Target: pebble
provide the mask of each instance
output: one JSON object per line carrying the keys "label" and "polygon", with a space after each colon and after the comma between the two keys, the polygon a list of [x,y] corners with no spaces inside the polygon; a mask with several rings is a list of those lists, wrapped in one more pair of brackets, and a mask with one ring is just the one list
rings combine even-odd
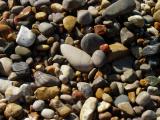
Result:
{"label": "pebble", "polygon": [[102,88],[106,86],[107,86],[107,81],[103,78],[101,76],[97,77],[94,81],[93,79],[92,87],[93,89]]}
{"label": "pebble", "polygon": [[1,93],[5,93],[6,89],[12,86],[13,85],[13,81],[10,81],[6,78],[4,78],[0,77],[0,91]]}
{"label": "pebble", "polygon": [[103,101],[110,103],[114,102],[113,101],[112,97],[108,94],[104,93],[103,93],[102,97]]}
{"label": "pebble", "polygon": [[127,82],[131,83],[135,81],[137,78],[135,71],[133,69],[130,69],[126,70],[123,74],[122,76],[121,74],[121,79],[123,82]]}
{"label": "pebble", "polygon": [[132,43],[134,41],[135,37],[135,35],[130,31],[126,28],[125,27],[121,29],[120,33],[121,43],[125,44],[123,45],[128,45]]}
{"label": "pebble", "polygon": [[138,105],[145,106],[151,102],[151,98],[149,94],[150,93],[148,93],[144,91],[140,93],[139,93],[137,97],[136,98],[136,102]]}
{"label": "pebble", "polygon": [[140,28],[144,26],[144,20],[142,16],[138,15],[132,15],[134,16],[130,16],[128,19],[129,22],[133,24],[137,27],[141,27]]}
{"label": "pebble", "polygon": [[131,51],[135,58],[139,59],[140,58],[143,56],[143,49],[142,48],[138,46],[135,46],[131,48]]}
{"label": "pebble", "polygon": [[150,86],[147,88],[147,92],[151,95],[158,95],[158,89],[159,88]]}
{"label": "pebble", "polygon": [[106,62],[106,56],[104,52],[100,50],[96,50],[93,54],[91,58],[91,59],[93,62],[93,64],[97,67],[102,67]]}
{"label": "pebble", "polygon": [[5,1],[0,1],[0,10],[3,10],[7,8],[7,5]]}
{"label": "pebble", "polygon": [[36,86],[41,87],[39,86],[44,86],[48,87],[53,86],[59,86],[60,84],[60,80],[56,77],[49,74],[44,73],[40,71],[38,71],[34,73],[35,82]]}
{"label": "pebble", "polygon": [[93,118],[93,114],[96,108],[97,104],[97,99],[94,97],[89,97],[85,102],[82,107],[81,111],[80,112],[80,120],[92,120]]}
{"label": "pebble", "polygon": [[114,102],[114,103],[117,107],[119,103],[128,102],[129,102],[128,96],[127,96],[123,94],[121,95],[120,95],[117,97],[116,98]]}
{"label": "pebble", "polygon": [[21,115],[22,113],[23,115],[23,109],[20,105],[13,103],[9,103],[9,105],[8,103],[4,112],[5,117],[9,118],[10,117],[16,118],[17,117]]}
{"label": "pebble", "polygon": [[14,102],[19,99],[21,98],[22,94],[22,90],[20,88],[12,86],[11,86],[7,88],[5,92],[5,96],[8,101],[10,102]]}
{"label": "pebble", "polygon": [[160,22],[160,16],[159,18],[160,12],[160,10],[156,11],[153,15],[154,20],[158,22]]}
{"label": "pebble", "polygon": [[57,95],[58,95],[60,91],[58,87],[56,86],[54,87],[41,87],[37,88],[35,92],[34,93],[37,99],[44,100],[52,99],[53,98]]}
{"label": "pebble", "polygon": [[7,104],[2,102],[1,104],[0,102],[0,113],[3,113],[7,105]]}
{"label": "pebble", "polygon": [[160,82],[160,79],[154,76],[148,76],[144,79],[148,81],[149,85],[153,86],[157,86]]}
{"label": "pebble", "polygon": [[105,35],[107,33],[107,29],[105,25],[95,25],[94,28],[94,32],[99,35]]}
{"label": "pebble", "polygon": [[12,60],[6,57],[2,57],[4,58],[0,58],[0,71],[1,75],[3,75],[8,76],[11,72],[11,70]]}
{"label": "pebble", "polygon": [[45,20],[47,16],[48,15],[44,12],[39,12],[35,14],[35,17],[36,19],[42,21],[40,20]]}
{"label": "pebble", "polygon": [[110,109],[108,108],[112,105],[111,104],[103,101],[101,102],[100,102],[97,108],[98,112],[103,112],[107,110],[108,109]]}
{"label": "pebble", "polygon": [[120,15],[123,15],[129,13],[133,11],[136,5],[134,0],[129,0],[131,1],[125,0],[120,0],[112,4],[103,11],[102,16],[105,17],[110,17],[111,18],[116,17]]}
{"label": "pebble", "polygon": [[[25,77],[28,76],[29,77],[30,74],[30,68],[29,68],[29,65],[26,62],[16,62],[12,64],[12,70],[17,74],[17,76],[19,76],[19,77]],[[29,78],[28,79],[29,79]]]}
{"label": "pebble", "polygon": [[154,55],[159,53],[160,45],[160,44],[156,44],[154,45],[147,45],[147,46],[143,48],[143,55],[145,56],[149,56]]}
{"label": "pebble", "polygon": [[83,5],[83,1],[81,0],[63,0],[62,5],[64,9],[69,11],[74,10],[82,6]]}
{"label": "pebble", "polygon": [[[61,50],[61,52],[63,55],[74,68],[80,71],[88,72],[93,68],[93,64],[91,60],[91,58],[88,54],[81,50],[77,48],[70,45],[64,44],[62,44],[60,48]],[[68,52],[72,52],[72,54],[68,54]],[[83,59],[81,59],[82,57],[83,55]]]}
{"label": "pebble", "polygon": [[123,57],[129,54],[127,53],[129,52],[127,46],[126,48],[123,44],[116,42],[118,43],[110,44],[109,46],[111,53],[109,53],[107,59],[108,57],[107,61],[109,62],[119,59],[117,58],[122,58],[123,55]]}
{"label": "pebble", "polygon": [[27,48],[22,46],[16,46],[15,51],[16,54],[22,56],[30,56],[32,54],[30,50],[30,49]]}
{"label": "pebble", "polygon": [[85,98],[88,98],[92,96],[93,95],[93,91],[91,85],[85,82],[81,82],[77,83],[78,90],[82,92],[84,94]]}
{"label": "pebble", "polygon": [[17,44],[18,44],[25,47],[29,47],[33,45],[35,41],[36,37],[36,35],[30,30],[26,27],[22,25],[16,39]]}
{"label": "pebble", "polygon": [[60,69],[61,73],[62,71],[62,75],[63,75],[69,79],[72,80],[73,79],[75,74],[73,70],[70,66],[66,65],[62,65]]}
{"label": "pebble", "polygon": [[71,112],[72,111],[71,108],[64,104],[59,100],[55,98],[51,100],[49,106],[53,108],[57,111],[60,116],[64,117],[68,116]]}
{"label": "pebble", "polygon": [[52,3],[51,6],[50,6],[52,11],[55,12],[63,12],[63,6],[61,4],[57,3]]}
{"label": "pebble", "polygon": [[135,114],[133,109],[130,103],[128,102],[122,102],[118,104],[118,108],[130,115],[134,116],[134,114]]}
{"label": "pebble", "polygon": [[142,119],[143,120],[156,120],[156,113],[154,111],[150,110],[147,110],[143,112],[141,117]]}
{"label": "pebble", "polygon": [[98,14],[98,9],[97,11],[96,7],[92,6],[90,6],[89,5],[88,10],[92,16],[97,16]]}
{"label": "pebble", "polygon": [[68,16],[64,18],[63,21],[64,28],[69,32],[71,32],[75,26],[76,24],[76,17],[72,16]]}
{"label": "pebble", "polygon": [[43,110],[45,106],[45,102],[42,100],[37,100],[33,103],[32,108],[36,111],[42,111]]}
{"label": "pebble", "polygon": [[50,119],[54,117],[54,111],[51,109],[46,108],[42,110],[41,113],[42,116],[47,119]]}
{"label": "pebble", "polygon": [[43,22],[39,24],[38,27],[39,30],[42,34],[47,36],[53,34],[54,30],[54,28],[52,24],[45,22]]}
{"label": "pebble", "polygon": [[[81,43],[81,48],[89,54],[93,54],[95,50],[98,50],[100,46],[101,45],[105,43],[104,39],[100,36],[94,33],[89,33],[87,34],[82,38]],[[91,46],[93,47],[90,47]]]}

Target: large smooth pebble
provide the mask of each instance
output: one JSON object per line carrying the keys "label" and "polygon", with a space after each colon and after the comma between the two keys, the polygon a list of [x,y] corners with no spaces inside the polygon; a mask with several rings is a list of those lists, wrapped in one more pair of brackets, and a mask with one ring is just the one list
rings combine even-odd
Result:
{"label": "large smooth pebble", "polygon": [[93,97],[89,97],[85,102],[82,107],[81,111],[80,112],[80,120],[92,120],[94,111],[95,111],[97,104],[97,98]]}
{"label": "large smooth pebble", "polygon": [[34,41],[35,43],[36,36],[33,32],[26,27],[25,26],[21,26],[20,30],[17,36],[16,42],[20,45],[22,46],[29,47],[32,45],[33,45]]}
{"label": "large smooth pebble", "polygon": [[61,50],[61,52],[63,55],[74,68],[80,71],[84,72],[88,72],[93,68],[93,64],[91,60],[91,58],[88,54],[81,50],[77,48],[70,45],[64,44],[62,44],[60,48]]}
{"label": "large smooth pebble", "polygon": [[82,38],[81,43],[81,48],[86,52],[89,54],[92,54],[95,50],[99,49],[100,45],[104,44],[105,43],[104,39],[100,36],[94,33],[89,33],[87,34]]}
{"label": "large smooth pebble", "polygon": [[45,102],[42,100],[37,100],[33,103],[32,107],[35,111],[39,111],[43,110],[43,109],[45,106]]}

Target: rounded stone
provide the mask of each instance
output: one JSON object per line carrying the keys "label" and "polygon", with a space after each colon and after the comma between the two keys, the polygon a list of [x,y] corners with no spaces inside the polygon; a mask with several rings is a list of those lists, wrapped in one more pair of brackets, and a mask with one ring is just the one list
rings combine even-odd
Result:
{"label": "rounded stone", "polygon": [[19,45],[23,46],[28,47],[32,46],[35,41],[36,37],[36,35],[30,30],[26,27],[22,25],[16,39],[16,41]]}
{"label": "rounded stone", "polygon": [[150,94],[144,91],[140,93],[139,94],[136,98],[136,102],[138,105],[145,106],[149,103],[150,103],[151,99],[150,95],[148,95]]}
{"label": "rounded stone", "polygon": [[11,72],[11,70],[12,60],[6,57],[2,58],[0,58],[0,74],[3,75],[8,76]]}
{"label": "rounded stone", "polygon": [[82,107],[80,113],[80,120],[92,120],[94,112],[96,108],[97,104],[97,98],[93,97],[89,97],[85,102]]}
{"label": "rounded stone", "polygon": [[141,119],[144,120],[156,120],[156,113],[154,111],[150,110],[146,110],[146,111],[142,113]]}
{"label": "rounded stone", "polygon": [[80,10],[79,12],[78,10],[77,16],[77,20],[79,24],[83,25],[87,25],[91,24],[93,20],[92,16],[89,12],[88,10]]}
{"label": "rounded stone", "polygon": [[[93,68],[93,64],[91,60],[91,58],[88,54],[81,50],[77,48],[70,45],[64,44],[62,44],[60,48],[61,50],[61,52],[63,55],[74,68],[80,71],[88,72]],[[68,53],[72,53],[73,54],[68,54]],[[81,59],[82,58],[84,59]]]}
{"label": "rounded stone", "polygon": [[153,16],[154,20],[158,22],[160,22],[160,10],[159,10],[157,11],[153,14]]}
{"label": "rounded stone", "polygon": [[35,111],[39,111],[43,110],[43,109],[45,106],[45,102],[42,100],[37,100],[33,103],[32,107]]}
{"label": "rounded stone", "polygon": [[20,105],[13,103],[9,103],[6,107],[5,112],[4,110],[4,114],[7,118],[11,117],[15,118],[19,116],[23,113],[23,109]]}
{"label": "rounded stone", "polygon": [[82,38],[81,43],[81,48],[89,54],[95,53],[94,52],[95,50],[99,49],[100,45],[104,44],[105,43],[104,39],[100,36],[94,33],[89,33],[87,34]]}
{"label": "rounded stone", "polygon": [[63,21],[64,28],[69,32],[71,32],[75,26],[76,22],[76,17],[72,16],[68,16],[64,18]]}
{"label": "rounded stone", "polygon": [[22,56],[30,56],[31,54],[30,48],[29,50],[28,48],[21,46],[16,46],[15,51],[16,54]]}
{"label": "rounded stone", "polygon": [[100,50],[96,50],[93,54],[91,60],[92,60],[94,65],[97,67],[101,67],[105,64],[106,60],[106,56],[104,52]]}
{"label": "rounded stone", "polygon": [[39,24],[38,28],[41,33],[45,35],[50,35],[54,32],[54,28],[52,24],[45,22],[43,22]]}
{"label": "rounded stone", "polygon": [[44,118],[49,119],[53,118],[54,116],[54,111],[51,109],[46,108],[42,110],[41,114]]}
{"label": "rounded stone", "polygon": [[39,12],[35,14],[35,18],[38,20],[42,20],[46,19],[47,15],[45,12]]}
{"label": "rounded stone", "polygon": [[130,16],[128,19],[128,21],[138,27],[143,27],[144,25],[144,18],[142,16],[138,15],[132,15],[134,16]]}

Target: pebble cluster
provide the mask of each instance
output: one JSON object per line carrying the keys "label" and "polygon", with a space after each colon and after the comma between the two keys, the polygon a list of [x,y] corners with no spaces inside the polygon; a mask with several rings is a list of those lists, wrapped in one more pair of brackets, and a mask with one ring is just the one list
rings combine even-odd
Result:
{"label": "pebble cluster", "polygon": [[0,0],[0,120],[160,120],[160,40],[159,36],[160,26],[160,0]]}

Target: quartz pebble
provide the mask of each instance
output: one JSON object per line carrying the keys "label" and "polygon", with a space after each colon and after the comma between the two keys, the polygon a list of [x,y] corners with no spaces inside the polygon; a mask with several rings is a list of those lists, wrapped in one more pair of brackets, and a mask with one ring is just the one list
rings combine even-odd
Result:
{"label": "quartz pebble", "polygon": [[33,46],[33,44],[35,41],[36,35],[30,30],[26,27],[25,26],[21,26],[20,30],[17,36],[16,42],[20,45],[26,47],[30,47],[32,44]]}
{"label": "quartz pebble", "polygon": [[0,58],[0,73],[3,75],[8,76],[11,72],[11,70],[12,60],[6,57],[2,58]]}

